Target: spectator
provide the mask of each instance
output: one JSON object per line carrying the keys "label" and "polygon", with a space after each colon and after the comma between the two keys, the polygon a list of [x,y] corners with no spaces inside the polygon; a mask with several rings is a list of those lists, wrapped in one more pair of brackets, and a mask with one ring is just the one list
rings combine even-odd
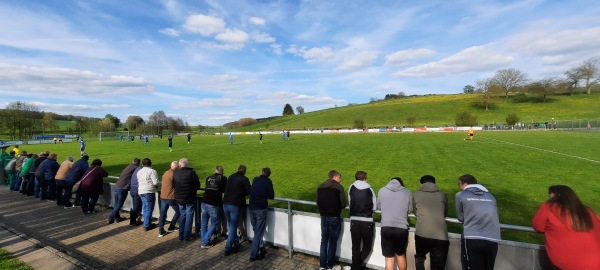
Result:
{"label": "spectator", "polygon": [[541,205],[532,220],[533,228],[537,231],[545,234],[545,247],[548,255],[552,263],[557,267],[561,269],[600,269],[600,225],[600,219],[593,210],[582,203],[576,194],[570,187],[562,185],[555,185],[548,188],[549,199]]}
{"label": "spectator", "polygon": [[20,191],[23,195],[27,195],[28,193],[28,188],[30,184],[29,183],[34,180],[30,178],[32,177],[31,176],[29,172],[35,160],[38,156],[35,154],[29,154],[28,157],[23,164],[23,166],[21,170],[21,174],[22,182],[20,187]]}
{"label": "spectator", "polygon": [[341,210],[345,208],[347,204],[344,188],[340,185],[341,179],[341,174],[333,169],[328,175],[328,179],[319,186],[317,190],[317,205],[320,213],[321,221],[321,233],[320,256],[320,270],[334,269],[334,261],[337,249],[337,244],[343,220],[340,216],[341,214]]}
{"label": "spectator", "polygon": [[237,235],[238,221],[240,215],[244,209],[246,201],[246,196],[250,195],[251,187],[249,180],[245,175],[246,171],[246,165],[239,165],[237,172],[229,176],[225,189],[223,200],[224,213],[228,224],[228,236],[225,248],[224,255],[227,256],[234,252],[237,252],[239,248],[239,240]]}
{"label": "spectator", "polygon": [[264,246],[263,236],[266,226],[268,206],[268,199],[274,199],[274,191],[272,182],[270,178],[271,172],[270,168],[267,167],[262,169],[262,172],[260,176],[254,178],[252,183],[250,195],[249,208],[250,216],[254,234],[251,247],[250,257],[250,261],[260,260],[264,258],[267,252]]}
{"label": "spectator", "polygon": [[91,165],[84,175],[81,179],[81,183],[79,187],[79,191],[81,194],[81,207],[84,214],[92,214],[96,213],[95,208],[99,195],[103,193],[103,178],[108,176],[108,174],[102,167],[102,162],[99,158],[92,161]]}
{"label": "spectator", "polygon": [[21,172],[23,168],[24,162],[28,159],[28,155],[27,151],[23,150],[17,158],[15,164],[15,168],[17,176],[17,181],[15,181],[11,187],[11,190],[16,191],[20,190],[20,186],[22,182],[22,174]]}
{"label": "spectator", "polygon": [[459,177],[459,187],[462,191],[458,192],[455,196],[456,209],[458,220],[463,223],[463,235],[461,239],[461,260],[463,269],[480,269],[482,270],[493,269],[500,239],[500,226],[497,208],[496,200],[492,194],[483,186],[479,184],[474,176],[466,174]]}
{"label": "spectator", "polygon": [[72,189],[75,183],[80,180],[89,167],[88,161],[90,156],[84,155],[82,158],[75,162],[71,168],[67,173],[65,177],[65,191],[63,199],[63,202],[65,206],[65,209],[69,209],[74,206],[79,206],[81,199],[81,192],[77,192],[77,194],[74,205],[70,203],[72,195]]}
{"label": "spectator", "polygon": [[9,155],[7,156],[6,157],[4,170],[5,170],[7,178],[7,183],[10,189],[13,186],[16,181],[17,172],[16,169],[16,162],[17,158],[14,151],[11,151]]}
{"label": "spectator", "polygon": [[351,270],[357,270],[361,269],[363,262],[370,254],[372,249],[375,226],[372,215],[376,209],[376,196],[370,185],[368,184],[367,173],[363,171],[358,171],[355,175],[356,181],[350,186],[348,195],[350,207],[350,228],[352,243],[352,261]]}
{"label": "spectator", "polygon": [[134,169],[130,181],[130,195],[132,199],[132,207],[130,211],[130,225],[137,226],[141,220],[141,216],[139,216],[142,210],[142,201],[140,196],[138,192],[139,188],[139,180],[137,174],[142,167],[140,165]]}
{"label": "spectator", "polygon": [[73,165],[74,157],[72,156],[68,156],[66,160],[61,163],[55,177],[56,193],[55,195],[56,199],[57,206],[65,205],[64,204],[64,196],[66,185],[65,179],[66,175]]}
{"label": "spectator", "polygon": [[115,185],[114,190],[115,201],[112,212],[109,216],[107,224],[111,224],[115,222],[115,221],[120,222],[126,220],[120,216],[120,211],[123,206],[130,189],[131,179],[135,169],[139,167],[140,163],[141,162],[139,158],[134,158],[131,164],[127,165],[121,173]]}
{"label": "spectator", "polygon": [[179,170],[174,171],[173,176],[173,185],[175,198],[175,202],[179,205],[181,215],[179,219],[179,241],[187,241],[191,240],[192,234],[192,226],[194,215],[194,209],[196,204],[197,192],[200,187],[199,179],[194,169],[188,167],[188,161],[185,157],[179,160]]}
{"label": "spectator", "polygon": [[398,177],[393,177],[387,185],[379,190],[377,204],[377,208],[381,210],[381,243],[382,253],[385,258],[385,270],[394,270],[396,263],[399,270],[407,270],[406,254],[406,250],[408,243],[408,231],[409,227],[408,220],[408,216],[411,203],[411,198],[410,191],[404,188],[402,180]]}
{"label": "spectator", "polygon": [[42,162],[36,171],[36,177],[39,181],[41,185],[40,195],[42,200],[48,200],[53,201],[55,200],[56,190],[55,177],[58,170],[60,166],[57,161],[57,154],[53,153],[48,156],[48,158]]}
{"label": "spectator", "polygon": [[[161,203],[159,221],[159,237],[163,237],[168,232],[173,232],[176,228],[176,224],[180,217],[180,213],[179,206],[175,202],[173,183],[173,179],[174,171],[178,169],[179,166],[178,161],[172,161],[170,165],[170,169],[165,172],[162,176],[162,181],[160,197],[161,199]],[[168,211],[169,207],[170,207],[176,212],[171,220],[169,227],[167,232],[164,231],[164,225]]]}
{"label": "spectator", "polygon": [[430,270],[443,270],[445,269],[448,252],[449,244],[447,229],[445,218],[448,212],[448,202],[447,195],[439,190],[434,177],[430,175],[425,175],[420,178],[421,188],[413,193],[413,198],[412,209],[417,218],[415,237],[415,243],[416,249],[415,260],[416,270],[424,270],[426,257],[429,252],[430,260]]}
{"label": "spectator", "polygon": [[[223,202],[222,198],[228,178],[223,175],[224,171],[223,166],[216,166],[214,174],[206,178],[205,191],[201,206],[202,210],[201,236],[202,240],[201,248],[207,248],[211,246],[211,237],[219,223],[220,215],[220,211]],[[209,218],[211,226],[208,229],[208,224]]]}
{"label": "spectator", "polygon": [[144,228],[146,232],[157,227],[152,222],[152,215],[156,201],[157,186],[161,184],[158,180],[158,175],[156,170],[151,167],[152,163],[149,158],[144,158],[142,161],[142,168],[137,172],[137,176],[139,183],[138,189],[138,193],[142,201],[143,209]]}
{"label": "spectator", "polygon": [[50,153],[47,151],[45,151],[40,153],[40,154],[35,160],[29,171],[30,175],[30,179],[32,179],[33,180],[29,182],[28,191],[27,195],[30,196],[35,195],[36,198],[39,198],[41,194],[40,193],[40,186],[41,184],[39,180],[36,176],[36,172],[42,162],[46,160],[46,159]]}

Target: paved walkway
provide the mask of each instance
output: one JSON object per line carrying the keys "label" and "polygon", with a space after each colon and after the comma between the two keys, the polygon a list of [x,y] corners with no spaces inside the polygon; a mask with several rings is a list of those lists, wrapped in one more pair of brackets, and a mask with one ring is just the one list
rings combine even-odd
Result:
{"label": "paved walkway", "polygon": [[[232,269],[319,269],[318,258],[296,253],[293,258],[289,260],[287,250],[268,246],[268,254],[264,260],[249,263],[249,242],[242,243],[240,252],[226,257],[223,255],[225,241],[223,237],[218,238],[216,245],[209,249],[200,249],[200,240],[186,241],[182,242],[178,240],[177,233],[172,233],[158,239],[158,228],[145,233],[142,226],[130,226],[128,221],[107,225],[106,222],[110,208],[96,207],[97,214],[83,215],[80,208],[65,210],[54,203],[25,196],[18,192],[10,191],[4,184],[0,188],[0,221],[4,227],[12,230],[35,242],[27,241],[33,246],[19,248],[13,252],[2,245],[1,247],[14,254],[22,253],[34,255],[34,249],[46,251],[51,254],[43,259],[47,265],[40,265],[21,257],[21,259],[36,269],[49,269],[53,270],[82,268],[83,269]],[[23,238],[5,230],[0,230],[0,242],[23,241]],[[50,267],[51,263],[63,264],[67,268]],[[63,258],[71,259],[71,263]]]}

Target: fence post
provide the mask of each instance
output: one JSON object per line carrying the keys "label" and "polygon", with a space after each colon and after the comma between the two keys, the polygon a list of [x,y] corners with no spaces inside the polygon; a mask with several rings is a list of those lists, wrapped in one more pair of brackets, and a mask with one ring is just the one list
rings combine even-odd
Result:
{"label": "fence post", "polygon": [[288,252],[289,258],[292,258],[293,246],[293,239],[292,212],[291,203],[292,202],[288,201],[288,242],[289,240],[288,247]]}

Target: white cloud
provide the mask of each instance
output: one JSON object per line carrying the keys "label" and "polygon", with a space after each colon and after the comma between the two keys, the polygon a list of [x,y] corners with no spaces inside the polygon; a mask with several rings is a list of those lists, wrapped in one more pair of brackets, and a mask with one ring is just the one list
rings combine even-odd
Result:
{"label": "white cloud", "polygon": [[283,105],[287,103],[292,103],[304,106],[305,105],[318,105],[327,104],[342,103],[347,102],[343,99],[334,99],[330,97],[322,96],[312,96],[303,94],[299,94],[287,91],[280,91],[271,93],[258,96],[256,103],[260,104],[277,105]]}
{"label": "white cloud", "polygon": [[234,29],[226,29],[225,31],[220,33],[215,36],[215,39],[222,41],[226,43],[235,43],[242,44],[247,42],[250,40],[250,36],[245,32],[240,30]]}
{"label": "white cloud", "polygon": [[257,17],[251,17],[250,20],[250,22],[256,25],[265,25],[265,19]]}
{"label": "white cloud", "polygon": [[412,77],[438,77],[469,72],[492,70],[509,64],[513,61],[513,57],[505,55],[493,50],[489,44],[487,45],[469,47],[453,55],[436,62],[432,62],[408,68],[394,73],[395,76]]}
{"label": "white cloud", "polygon": [[286,51],[288,52],[302,57],[307,60],[308,63],[319,61],[324,61],[328,59],[331,59],[334,55],[333,51],[328,47],[324,47],[320,48],[316,47],[308,49],[305,48],[299,49],[293,45]]}
{"label": "white cloud", "polygon": [[163,28],[165,29],[160,29],[159,32],[166,35],[173,37],[178,37],[180,32],[175,29],[171,28]]}
{"label": "white cloud", "polygon": [[283,45],[279,44],[271,44],[270,46],[272,49],[273,53],[278,54],[276,55],[281,55],[283,54],[281,46]]}
{"label": "white cloud", "polygon": [[276,39],[269,34],[268,33],[260,32],[253,32],[252,35],[252,39],[257,42],[264,43],[272,43],[276,41]]}
{"label": "white cloud", "polygon": [[418,49],[414,49],[402,50],[389,54],[385,56],[385,66],[395,66],[407,64],[410,61],[428,57],[434,55],[437,51],[423,48]]}
{"label": "white cloud", "polygon": [[215,108],[230,108],[239,106],[247,101],[243,99],[231,98],[205,98],[200,100],[196,101],[174,103],[174,104],[170,106],[174,109],[194,109]]}
{"label": "white cloud", "polygon": [[188,41],[180,40],[179,43],[191,44],[198,47],[210,50],[217,51],[238,51],[244,48],[245,44],[243,43],[221,43],[205,41],[192,42]]}
{"label": "white cloud", "polygon": [[336,70],[340,71],[344,71],[357,70],[364,68],[370,65],[375,61],[378,56],[378,53],[373,51],[365,51],[367,52],[363,52],[356,54],[353,58],[346,61],[343,64],[336,68]]}
{"label": "white cloud", "polygon": [[187,18],[185,24],[182,26],[186,29],[191,32],[200,34],[204,36],[208,36],[219,33],[223,32],[225,29],[225,22],[220,18],[199,14],[195,14],[197,15],[192,15]]}
{"label": "white cloud", "polygon": [[591,37],[596,37],[600,36],[600,27],[594,27],[582,29],[570,29],[557,31],[548,29],[542,29],[538,28],[531,31],[523,32],[511,38],[507,42],[507,46],[512,50],[536,56],[549,56],[572,53],[577,53],[591,51],[596,51],[600,46],[600,39]]}
{"label": "white cloud", "polygon": [[118,109],[129,108],[132,106],[125,104],[99,104],[95,105],[67,104],[57,104],[42,102],[37,102],[35,101],[31,103],[43,111],[50,111],[58,113],[65,112],[85,113],[91,111],[99,112],[102,111],[108,111],[114,109]]}
{"label": "white cloud", "polygon": [[[106,75],[93,72],[64,68],[23,66],[0,63],[0,93],[7,91],[23,91],[22,94],[27,93],[33,94],[37,93],[50,94],[75,94],[84,96],[113,95],[118,95],[136,93],[146,93],[153,92],[154,88],[152,84],[144,78],[120,75]],[[13,90],[3,90],[3,88]]]}

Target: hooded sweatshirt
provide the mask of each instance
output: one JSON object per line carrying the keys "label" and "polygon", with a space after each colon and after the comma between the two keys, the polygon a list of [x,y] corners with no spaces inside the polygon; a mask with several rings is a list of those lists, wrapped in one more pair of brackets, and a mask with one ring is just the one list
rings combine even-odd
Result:
{"label": "hooded sweatshirt", "polygon": [[416,230],[415,234],[421,237],[432,239],[448,241],[447,226],[445,219],[448,211],[448,202],[447,195],[439,190],[439,187],[434,183],[427,182],[422,184],[421,188],[413,193],[413,200],[412,205],[413,213],[417,216]]}
{"label": "hooded sweatshirt", "polygon": [[392,179],[387,185],[379,190],[377,201],[377,208],[381,210],[381,227],[391,227],[404,229],[408,229],[409,226],[408,221],[408,216],[411,203],[411,198],[410,191],[401,185],[399,181]]}
{"label": "hooded sweatshirt", "polygon": [[500,226],[496,200],[485,187],[479,184],[470,184],[465,187],[463,191],[458,192],[455,197],[456,210],[458,220],[464,223],[463,237],[466,239],[475,239],[486,240],[494,242],[498,242],[501,238],[500,233]]}
{"label": "hooded sweatshirt", "polygon": [[372,214],[377,208],[376,196],[374,192],[370,185],[366,182],[361,180],[356,180],[349,189],[348,196],[348,200],[350,207],[350,219],[355,220],[373,222]]}

